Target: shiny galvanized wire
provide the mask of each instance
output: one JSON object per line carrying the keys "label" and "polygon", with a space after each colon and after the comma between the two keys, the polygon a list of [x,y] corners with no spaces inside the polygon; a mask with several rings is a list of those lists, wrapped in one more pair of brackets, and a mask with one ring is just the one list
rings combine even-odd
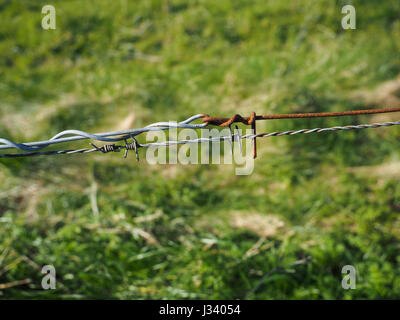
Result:
{"label": "shiny galvanized wire", "polygon": [[114,142],[123,141],[133,136],[133,137],[146,132],[164,130],[172,128],[186,128],[195,129],[204,128],[208,124],[189,124],[192,122],[205,116],[200,114],[191,117],[181,122],[159,122],[151,124],[143,128],[102,133],[92,134],[78,130],[69,130],[63,131],[48,140],[26,143],[17,143],[6,139],[0,138],[0,149],[10,149],[12,148],[27,152],[38,151],[51,145],[79,140],[90,139],[105,142]]}

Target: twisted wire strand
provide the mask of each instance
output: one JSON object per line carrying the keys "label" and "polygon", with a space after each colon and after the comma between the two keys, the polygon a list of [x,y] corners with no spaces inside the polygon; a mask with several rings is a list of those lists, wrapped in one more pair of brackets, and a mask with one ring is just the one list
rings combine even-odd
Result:
{"label": "twisted wire strand", "polygon": [[[221,136],[209,138],[203,138],[167,141],[143,144],[137,144],[137,148],[164,147],[175,145],[179,145],[193,143],[220,142],[225,140],[234,141],[240,141],[240,139],[247,139],[264,138],[278,136],[317,133],[339,131],[355,130],[373,128],[387,127],[400,125],[400,121],[393,121],[395,122],[390,122],[367,124],[354,125],[307,129],[283,131],[284,132],[279,131],[266,133],[240,135],[238,129],[235,134],[225,136]],[[106,145],[101,148],[96,147],[91,149],[85,149],[69,150],[71,149],[57,151],[37,152],[22,153],[4,154],[0,154],[0,158],[10,158],[46,155],[75,154],[82,153],[101,152],[105,153],[112,152],[117,152],[123,149],[127,149],[132,150],[132,144],[127,144],[125,145]]]}
{"label": "twisted wire strand", "polygon": [[0,154],[0,158],[13,158],[30,157],[48,155],[46,156],[53,155],[69,154],[88,153],[95,152],[99,150],[94,149],[83,149],[71,150],[71,149],[55,151],[35,152],[16,153],[6,154]]}
{"label": "twisted wire strand", "polygon": [[181,128],[198,129],[203,128],[208,125],[206,123],[198,124],[189,124],[192,122],[205,116],[202,113],[191,117],[181,122],[159,122],[151,124],[143,128],[134,129],[110,132],[93,134],[78,130],[66,130],[57,134],[48,140],[26,143],[17,143],[0,137],[0,149],[8,149],[12,148],[22,150],[20,151],[34,152],[55,144],[80,140],[89,139],[105,142],[115,142],[122,141],[132,136],[136,136],[144,132],[166,130],[172,128]]}
{"label": "twisted wire strand", "polygon": [[319,133],[331,131],[354,130],[360,129],[375,128],[386,127],[400,125],[400,121],[393,122],[388,122],[380,123],[366,124],[343,126],[339,126],[324,128],[303,129],[299,130],[293,130],[281,132],[279,131],[267,133],[251,134],[243,135],[237,134],[233,134],[228,136],[208,138],[202,138],[192,139],[173,141],[168,141],[156,143],[141,144],[140,147],[157,147],[175,145],[191,143],[214,142],[222,141],[226,140],[243,139],[268,138],[267,137],[277,136],[292,135],[300,134]]}
{"label": "twisted wire strand", "polygon": [[393,126],[400,125],[400,121],[396,121],[394,122],[388,122],[380,123],[366,124],[354,125],[342,126],[338,126],[326,128],[319,128],[295,130],[282,132],[261,133],[256,135],[252,135],[250,138],[264,137],[277,136],[291,135],[302,134],[317,133],[329,131],[353,130],[358,129],[376,128]]}

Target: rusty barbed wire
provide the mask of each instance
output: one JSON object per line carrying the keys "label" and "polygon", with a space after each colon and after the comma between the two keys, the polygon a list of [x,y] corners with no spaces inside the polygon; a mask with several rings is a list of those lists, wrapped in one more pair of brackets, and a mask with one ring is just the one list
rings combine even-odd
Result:
{"label": "rusty barbed wire", "polygon": [[208,116],[210,115],[205,114],[202,119],[203,123],[210,125],[215,125],[219,126],[226,127],[234,123],[240,122],[247,125],[251,125],[254,121],[263,120],[291,119],[323,117],[337,117],[341,116],[362,115],[374,114],[385,113],[400,112],[400,106],[395,108],[375,109],[354,110],[350,111],[336,112],[312,113],[301,113],[289,114],[267,115],[257,115],[253,112],[250,117],[243,117],[237,113],[230,118],[212,117]]}

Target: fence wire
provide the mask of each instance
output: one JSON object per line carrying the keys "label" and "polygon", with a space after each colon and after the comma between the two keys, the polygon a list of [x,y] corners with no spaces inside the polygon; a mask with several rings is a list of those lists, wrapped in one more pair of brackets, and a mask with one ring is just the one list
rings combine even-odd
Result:
{"label": "fence wire", "polygon": [[[256,138],[265,138],[275,136],[279,136],[316,133],[335,131],[350,130],[395,126],[400,125],[400,121],[353,125],[332,127],[270,132],[266,133],[255,133],[255,121],[257,120],[286,118],[298,118],[322,116],[337,116],[356,114],[367,114],[400,111],[400,108],[392,109],[359,110],[338,113],[304,114],[265,116],[256,116],[254,112],[250,118],[243,118],[239,115],[236,115],[231,118],[212,118],[204,114],[195,115],[181,122],[160,122],[154,123],[142,128],[93,134],[78,130],[67,130],[59,133],[50,139],[41,141],[25,143],[19,143],[6,139],[0,138],[0,150],[9,149],[16,149],[24,152],[14,153],[8,153],[0,154],[0,158],[11,158],[28,157],[50,155],[62,155],[83,154],[97,152],[105,153],[125,151],[125,158],[130,150],[135,152],[137,160],[139,160],[138,148],[163,147],[193,143],[208,143],[219,142],[227,140],[232,143],[236,141],[240,143],[240,151],[241,149],[241,139],[252,139],[254,147]],[[229,126],[231,135],[213,137],[159,142],[139,144],[136,137],[141,134],[152,131],[162,131],[177,128],[201,129],[211,125],[217,125],[221,127]],[[69,142],[83,140],[85,139],[103,142],[114,142],[113,144],[106,144],[100,147],[91,142],[92,148],[69,149],[50,151],[41,151],[52,145]],[[235,122],[245,122],[248,124],[252,124],[253,134],[241,135],[237,127],[234,134],[230,126]],[[203,120],[203,124],[193,124],[191,123],[201,118]],[[115,142],[125,142],[121,145],[116,145]],[[257,154],[254,148],[254,157]],[[134,142],[127,142],[131,139]]]}
{"label": "fence wire", "polygon": [[87,132],[78,130],[68,130],[60,132],[48,140],[25,143],[17,143],[0,137],[0,149],[8,149],[12,148],[21,150],[22,151],[38,151],[51,145],[79,140],[90,139],[97,141],[108,142],[114,142],[123,141],[131,137],[134,137],[145,132],[165,130],[172,128],[184,128],[195,129],[204,128],[208,124],[197,124],[191,125],[190,123],[204,116],[205,115],[195,115],[181,122],[159,122],[151,124],[143,128],[94,134],[91,134]]}

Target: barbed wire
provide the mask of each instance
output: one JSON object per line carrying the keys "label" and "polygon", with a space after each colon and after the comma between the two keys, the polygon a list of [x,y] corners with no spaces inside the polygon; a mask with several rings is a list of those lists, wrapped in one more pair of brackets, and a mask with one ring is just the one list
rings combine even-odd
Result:
{"label": "barbed wire", "polygon": [[[24,151],[37,151],[51,145],[56,144],[86,139],[90,139],[105,142],[115,142],[124,140],[129,137],[138,135],[145,132],[162,130],[166,130],[173,127],[180,128],[185,128],[198,129],[206,127],[208,125],[215,125],[223,127],[229,126],[236,122],[240,122],[254,126],[257,120],[297,118],[326,117],[369,114],[396,112],[400,111],[400,108],[388,108],[384,109],[357,110],[340,112],[318,113],[285,114],[277,115],[257,115],[253,112],[251,116],[246,118],[236,114],[230,118],[225,118],[211,117],[206,114],[201,114],[195,115],[179,123],[173,122],[159,122],[151,124],[143,128],[103,133],[91,134],[87,132],[78,130],[67,130],[59,133],[48,140],[26,143],[17,143],[0,137],[0,150],[14,148]],[[189,124],[202,117],[203,124]]]}
{"label": "barbed wire", "polygon": [[143,128],[93,134],[84,131],[76,130],[68,130],[60,132],[48,140],[25,143],[17,143],[7,139],[0,138],[0,149],[12,149],[10,148],[18,149],[22,151],[38,151],[51,145],[79,140],[90,139],[105,142],[116,142],[125,140],[128,138],[133,137],[146,132],[165,130],[172,128],[182,128],[197,129],[204,128],[208,124],[189,124],[192,122],[205,116],[202,114],[198,114],[187,119],[181,122],[159,122],[151,124]]}
{"label": "barbed wire", "polygon": [[[93,148],[80,149],[72,150],[70,149],[54,151],[17,153],[5,154],[0,154],[0,158],[11,158],[26,157],[46,155],[77,154],[97,152],[107,153],[112,152],[119,152],[124,149],[126,158],[128,150],[134,150],[136,154],[136,158],[139,162],[138,148],[163,147],[193,143],[206,143],[219,142],[227,140],[232,143],[236,141],[240,142],[243,139],[252,139],[253,141],[257,138],[263,138],[279,136],[305,134],[337,131],[387,127],[400,125],[400,121],[389,122],[341,126],[323,128],[303,129],[299,130],[279,131],[264,133],[241,135],[237,126],[234,134],[231,129],[231,134],[227,136],[223,136],[203,138],[179,140],[173,140],[169,141],[139,144],[133,134],[118,138],[112,141],[119,141],[124,140],[125,145],[119,145],[111,144],[98,147],[92,143]],[[158,128],[158,130],[166,130],[167,124],[171,127],[182,127],[187,128],[187,123],[182,122],[178,123],[172,123],[162,122],[151,125],[141,129],[134,129],[130,131],[141,130],[147,128]],[[185,120],[190,122],[205,116],[203,115],[197,115]],[[200,127],[197,125],[189,125],[195,129],[204,128],[204,124]],[[88,135],[103,138],[99,135],[92,135],[88,134],[80,137],[85,139]],[[128,143],[127,138],[132,138],[134,142]],[[240,152],[243,146],[239,143]],[[162,127],[157,127],[158,124],[162,124]],[[77,130],[68,130],[72,132]],[[141,132],[147,132],[151,130]]]}

